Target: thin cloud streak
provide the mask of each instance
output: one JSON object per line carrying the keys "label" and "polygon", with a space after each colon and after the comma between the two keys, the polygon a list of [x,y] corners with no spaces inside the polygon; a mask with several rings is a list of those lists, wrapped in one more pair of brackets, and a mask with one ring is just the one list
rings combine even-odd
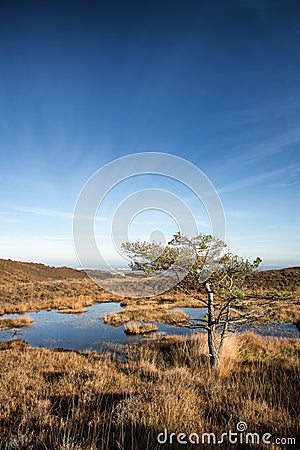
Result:
{"label": "thin cloud streak", "polygon": [[232,210],[227,210],[226,213],[226,218],[229,219],[239,219],[243,220],[244,219],[248,219],[260,217],[263,215],[261,212],[255,211],[250,211],[236,210],[238,211]]}
{"label": "thin cloud streak", "polygon": [[[18,212],[35,215],[40,216],[47,216],[54,217],[62,219],[66,219],[73,220],[74,216],[74,212],[69,212],[56,210],[41,208],[25,207],[21,207],[17,206],[19,207],[13,207],[12,209]],[[95,220],[101,222],[106,221],[109,219],[102,217],[95,217]],[[86,217],[81,217],[84,218],[88,218]]]}
{"label": "thin cloud streak", "polygon": [[229,160],[230,165],[245,165],[257,162],[267,158],[281,153],[285,151],[288,146],[294,145],[300,143],[300,128],[298,127],[291,131],[271,139],[267,139],[260,144],[255,146],[247,152],[246,150],[240,155]]}
{"label": "thin cloud streak", "polygon": [[299,184],[300,182],[300,180],[296,180],[298,181],[286,182],[273,183],[268,187],[283,188],[294,186]]}
{"label": "thin cloud streak", "polygon": [[227,193],[231,192],[251,186],[255,184],[258,184],[263,182],[269,179],[283,174],[289,171],[292,167],[293,166],[287,166],[287,167],[265,173],[234,182],[224,186],[218,189],[217,190],[218,193]]}
{"label": "thin cloud streak", "polygon": [[[13,240],[14,242],[19,241],[25,242],[42,241],[47,241],[68,242],[72,242],[72,237],[66,236],[37,236],[21,235],[17,235],[19,236],[14,236]],[[11,236],[0,236],[0,242],[9,242],[12,240]]]}
{"label": "thin cloud streak", "polygon": [[60,218],[73,219],[73,213],[69,212],[62,211],[43,208],[39,208],[18,206],[13,208],[16,211],[23,213],[41,216],[47,216],[56,217]]}

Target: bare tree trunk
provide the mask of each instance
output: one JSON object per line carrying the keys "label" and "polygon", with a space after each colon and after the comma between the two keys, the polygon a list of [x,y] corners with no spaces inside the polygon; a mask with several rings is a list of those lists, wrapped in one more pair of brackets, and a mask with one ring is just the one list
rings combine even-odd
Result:
{"label": "bare tree trunk", "polygon": [[231,306],[231,301],[227,306],[226,316],[221,335],[221,337],[219,349],[219,354],[221,353],[224,343],[224,341],[227,336],[228,326],[230,318]]}
{"label": "bare tree trunk", "polygon": [[217,345],[216,340],[216,324],[214,306],[214,301],[213,292],[211,289],[210,284],[206,281],[205,288],[207,293],[208,301],[208,346],[209,350],[210,366],[212,370],[216,370],[219,365],[219,354]]}

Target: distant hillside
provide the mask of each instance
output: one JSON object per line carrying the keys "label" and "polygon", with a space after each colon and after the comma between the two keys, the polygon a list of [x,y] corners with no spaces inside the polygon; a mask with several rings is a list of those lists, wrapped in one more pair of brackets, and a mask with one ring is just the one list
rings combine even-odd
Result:
{"label": "distant hillside", "polygon": [[81,279],[86,278],[86,274],[82,271],[77,270],[65,267],[55,267],[47,266],[43,264],[14,261],[10,260],[0,259],[0,282],[23,281],[23,282],[38,281],[43,281],[51,279],[53,280],[72,279]]}
{"label": "distant hillside", "polygon": [[255,272],[251,274],[247,277],[246,282],[249,287],[254,289],[256,288],[268,290],[280,290],[293,291],[300,288],[300,267],[294,267],[290,268],[287,268],[275,270],[263,270]]}
{"label": "distant hillside", "polygon": [[[76,279],[86,279],[87,277],[84,271],[74,269],[66,267],[53,267],[42,264],[14,261],[10,260],[0,259],[0,282],[24,281],[22,282],[38,281]],[[264,270],[253,273],[248,276],[246,280],[247,286],[251,289],[283,290],[292,291],[300,288],[300,267],[293,267],[276,270]],[[91,271],[95,277],[96,274],[98,279],[107,277],[107,273],[100,271]]]}

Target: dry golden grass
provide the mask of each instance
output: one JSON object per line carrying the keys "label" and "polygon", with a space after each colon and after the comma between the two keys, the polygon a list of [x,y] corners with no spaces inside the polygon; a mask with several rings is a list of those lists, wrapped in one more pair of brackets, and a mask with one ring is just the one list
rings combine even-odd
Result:
{"label": "dry golden grass", "polygon": [[257,317],[263,317],[263,322],[280,323],[289,322],[296,323],[300,321],[300,290],[298,289],[290,292],[286,291],[278,291],[274,290],[266,291],[261,289],[254,291],[247,291],[244,298],[236,302],[237,308],[243,312],[256,311]]}
{"label": "dry golden grass", "polygon": [[224,344],[221,352],[220,357],[219,375],[223,377],[224,376],[229,376],[230,373],[235,370],[237,364],[241,363],[242,359],[241,357],[242,341],[241,337],[236,335],[232,335],[224,340]]}
{"label": "dry golden grass", "polygon": [[0,319],[0,330],[3,330],[13,328],[17,328],[26,327],[30,326],[33,322],[34,321],[30,318],[26,317],[22,318],[20,318],[10,319],[11,318]]}
{"label": "dry golden grass", "polygon": [[[121,302],[128,310],[139,309],[143,306],[158,309],[162,307],[166,309],[177,307],[203,307],[202,293],[193,298],[177,291],[168,292],[153,298],[143,298],[136,300],[124,298],[108,293],[88,278],[77,279],[37,281],[24,282],[16,281],[4,283],[1,287],[0,314],[11,313],[22,313],[47,309],[71,310],[67,313],[77,313],[96,302]],[[263,316],[263,322],[287,322],[300,323],[300,296],[299,289],[293,292],[281,291],[274,291],[266,292],[261,289],[248,291],[243,300],[239,302],[238,309],[244,312],[256,311],[258,316]]]}
{"label": "dry golden grass", "polygon": [[69,297],[68,299],[67,306],[64,306],[60,303],[57,309],[58,312],[64,314],[80,314],[85,312],[86,311],[83,306],[91,306],[93,303],[91,299],[88,299],[82,296],[78,296],[80,297]]}
{"label": "dry golden grass", "polygon": [[125,299],[113,294],[107,292],[88,278],[82,279],[74,279],[58,280],[48,279],[44,281],[30,281],[25,283],[18,280],[4,283],[1,286],[0,315],[7,313],[22,313],[32,311],[39,311],[45,309],[81,309],[97,302],[120,302],[131,305],[133,308],[140,305],[147,305],[149,302],[158,305],[164,304],[166,308],[187,306],[196,307],[202,307],[201,301],[196,299],[191,299],[184,295],[176,293],[166,293],[154,299],[140,299],[136,301],[129,299]]}
{"label": "dry golden grass", "polygon": [[115,313],[111,313],[106,315],[103,319],[104,323],[115,326],[119,326],[128,322],[134,321],[145,322],[151,322],[171,324],[186,324],[188,321],[188,317],[183,311],[177,310],[170,310],[164,306],[151,305],[146,305],[133,308],[129,307],[122,311]]}
{"label": "dry golden grass", "polygon": [[58,309],[58,312],[62,314],[81,314],[85,312],[86,310],[82,308],[68,308],[64,309]]}
{"label": "dry golden grass", "polygon": [[128,335],[139,335],[151,333],[157,331],[158,327],[156,325],[150,324],[128,324],[125,329],[125,333]]}
{"label": "dry golden grass", "polygon": [[[190,338],[171,337],[159,341],[155,339],[143,344],[126,346],[123,361],[112,356],[95,353],[59,352],[45,349],[31,348],[20,342],[9,348],[8,343],[0,353],[1,374],[0,381],[0,448],[8,450],[16,449],[99,450],[155,450],[159,448],[156,439],[157,434],[167,428],[169,432],[198,433],[214,431],[219,437],[223,431],[236,430],[236,423],[242,420],[247,423],[248,431],[284,436],[296,437],[299,426],[299,361],[297,357],[300,347],[299,340],[275,339],[264,339],[250,332],[239,337],[228,338],[222,357],[219,374],[210,373],[205,336],[197,336]],[[183,448],[174,444],[169,449]],[[270,448],[261,444],[259,449]],[[238,448],[234,445],[223,448]]]}
{"label": "dry golden grass", "polygon": [[165,308],[182,307],[200,308],[205,306],[201,299],[204,298],[203,294],[199,295],[195,294],[195,298],[179,292],[173,291],[171,292],[167,292],[158,296],[149,298],[142,298],[135,300],[131,298],[126,298],[121,301],[121,305],[125,307],[136,308],[147,305],[158,306],[164,306]]}
{"label": "dry golden grass", "polygon": [[[37,311],[45,309],[73,310],[68,313],[82,310],[96,302],[122,301],[122,305],[135,309],[144,306],[172,308],[177,307],[202,307],[204,303],[200,300],[205,297],[205,293],[199,293],[194,297],[190,297],[176,289],[153,298],[143,298],[136,300],[125,298],[106,292],[83,273],[67,268],[53,268],[37,264],[0,260],[1,287],[0,314],[11,313],[24,313],[28,311]],[[300,322],[300,293],[299,286],[300,270],[296,268],[276,271],[265,271],[259,272],[250,277],[251,281],[245,297],[237,307],[244,312],[256,311],[258,316],[264,315],[264,322]],[[113,281],[126,284],[126,278]]]}
{"label": "dry golden grass", "polygon": [[45,309],[54,309],[63,308],[78,309],[83,308],[97,302],[103,302],[120,301],[120,298],[112,294],[106,292],[89,279],[77,280],[50,280],[43,282],[38,281],[27,283],[16,282],[10,283],[6,283],[1,289],[0,314],[9,313],[22,313],[30,311],[37,311]]}
{"label": "dry golden grass", "polygon": [[66,267],[53,267],[38,263],[32,263],[0,259],[0,284],[3,285],[10,282],[19,281],[23,283],[28,283],[32,281],[42,281],[54,279],[56,280],[75,279],[75,278],[80,279],[86,278],[86,274],[82,271],[80,271]]}

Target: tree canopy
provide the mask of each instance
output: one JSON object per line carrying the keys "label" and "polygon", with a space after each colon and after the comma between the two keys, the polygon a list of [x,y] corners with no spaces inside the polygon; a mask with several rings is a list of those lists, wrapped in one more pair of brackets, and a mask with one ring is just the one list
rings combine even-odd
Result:
{"label": "tree canopy", "polygon": [[177,274],[178,283],[175,287],[186,294],[199,297],[199,293],[205,293],[205,297],[201,296],[201,300],[207,308],[207,316],[203,319],[191,321],[190,326],[207,330],[210,361],[212,369],[218,368],[219,356],[225,338],[229,330],[229,324],[233,323],[237,324],[247,321],[249,317],[232,310],[232,304],[238,299],[244,298],[244,284],[246,275],[257,269],[262,260],[258,257],[252,262],[229,251],[226,244],[222,241],[211,235],[200,234],[190,238],[177,231],[166,246],[153,242],[140,241],[123,243],[122,247],[132,261],[130,265],[133,270],[142,271],[149,276],[158,272]]}

